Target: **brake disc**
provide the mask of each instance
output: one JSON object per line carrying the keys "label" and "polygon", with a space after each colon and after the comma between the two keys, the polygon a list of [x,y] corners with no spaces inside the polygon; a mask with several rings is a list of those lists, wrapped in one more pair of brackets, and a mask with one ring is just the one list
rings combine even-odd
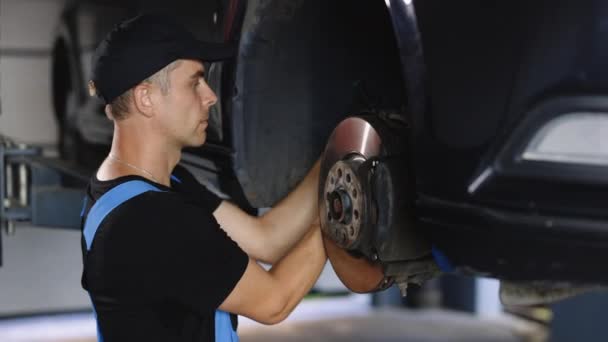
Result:
{"label": "brake disc", "polygon": [[361,293],[380,290],[391,285],[391,279],[384,274],[382,266],[374,252],[365,249],[371,236],[376,210],[372,201],[369,180],[374,158],[379,157],[382,150],[382,141],[379,133],[369,122],[359,117],[351,117],[341,122],[334,130],[328,141],[321,164],[319,191],[319,205],[321,225],[326,241],[326,250],[335,272],[346,287],[352,291]]}

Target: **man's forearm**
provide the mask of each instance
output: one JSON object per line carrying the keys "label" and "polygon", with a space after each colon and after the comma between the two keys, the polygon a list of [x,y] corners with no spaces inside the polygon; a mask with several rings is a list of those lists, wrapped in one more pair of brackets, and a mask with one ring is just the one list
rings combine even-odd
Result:
{"label": "man's forearm", "polygon": [[318,219],[318,189],[320,161],[317,161],[300,184],[286,197],[260,218],[262,225],[266,231],[267,246],[272,250],[273,261],[276,261],[286,254],[292,246],[301,239],[303,235],[307,232],[312,223]]}
{"label": "man's forearm", "polygon": [[280,314],[279,322],[284,319],[291,313],[295,307],[310,290],[317,280],[325,264],[327,259],[323,244],[321,230],[316,224],[294,248],[273,267],[270,272],[279,282],[284,290],[286,301],[283,309]]}

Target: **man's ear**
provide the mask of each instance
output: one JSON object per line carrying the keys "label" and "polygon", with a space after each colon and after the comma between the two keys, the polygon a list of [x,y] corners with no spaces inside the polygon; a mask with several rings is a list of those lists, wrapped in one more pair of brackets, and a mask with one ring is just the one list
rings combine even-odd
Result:
{"label": "man's ear", "polygon": [[147,82],[143,82],[138,85],[134,87],[132,92],[134,105],[138,112],[142,114],[147,117],[151,117],[154,113],[154,105],[152,93],[153,90],[151,86],[152,84]]}
{"label": "man's ear", "polygon": [[106,116],[109,120],[114,121],[114,119],[111,107],[109,104],[106,104],[104,107],[104,111],[106,115]]}

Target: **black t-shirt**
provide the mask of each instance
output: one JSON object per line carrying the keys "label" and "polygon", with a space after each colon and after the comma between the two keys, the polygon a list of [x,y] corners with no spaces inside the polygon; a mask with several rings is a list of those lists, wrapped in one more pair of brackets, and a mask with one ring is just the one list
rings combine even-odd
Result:
{"label": "black t-shirt", "polygon": [[166,192],[150,191],[130,199],[117,207],[101,222],[89,251],[82,238],[83,264],[82,286],[91,294],[102,336],[106,342],[141,341],[214,341],[214,312],[230,293],[245,271],[249,258],[239,247],[219,226],[212,214],[222,201],[202,185],[183,167],[177,166],[173,173],[182,183],[172,180],[170,188],[138,176],[126,176],[103,182],[93,176],[87,189],[87,204],[84,217],[98,198],[113,187],[130,180],[143,180]]}

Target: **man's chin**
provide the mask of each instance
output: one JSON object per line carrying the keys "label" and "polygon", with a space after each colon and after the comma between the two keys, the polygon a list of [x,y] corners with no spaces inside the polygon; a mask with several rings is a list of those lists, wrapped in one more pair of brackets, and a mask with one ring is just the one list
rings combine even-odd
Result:
{"label": "man's chin", "polygon": [[206,132],[204,134],[190,137],[190,139],[186,140],[182,140],[183,146],[182,144],[182,148],[195,148],[203,146],[206,142],[207,135]]}
{"label": "man's chin", "polygon": [[190,142],[187,146],[188,147],[200,147],[204,145],[206,141],[206,134],[204,137],[196,139],[196,140]]}

